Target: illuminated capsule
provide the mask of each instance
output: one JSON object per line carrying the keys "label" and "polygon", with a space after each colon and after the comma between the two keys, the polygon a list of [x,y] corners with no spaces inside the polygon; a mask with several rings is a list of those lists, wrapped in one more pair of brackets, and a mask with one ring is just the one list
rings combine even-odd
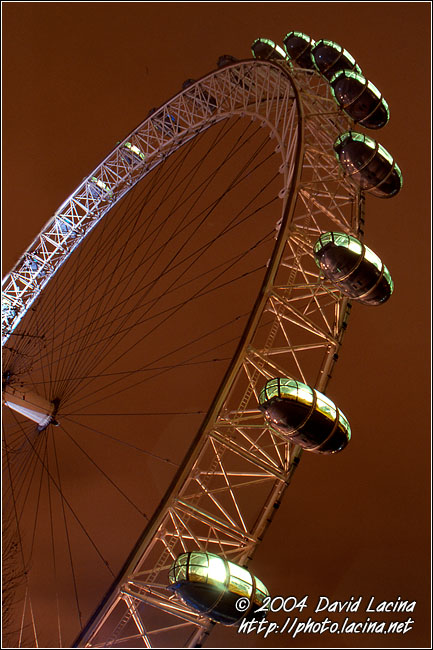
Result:
{"label": "illuminated capsule", "polygon": [[96,177],[92,176],[89,185],[89,189],[91,194],[94,199],[103,198],[112,198],[112,192],[108,184],[104,182]]}
{"label": "illuminated capsule", "polygon": [[285,50],[290,61],[294,62],[302,68],[309,69],[314,69],[314,64],[311,55],[311,51],[315,44],[315,40],[301,32],[291,31],[285,37],[283,41]]}
{"label": "illuminated capsule", "polygon": [[330,81],[331,89],[334,96],[337,102],[344,111],[357,123],[367,128],[376,129],[383,127],[389,120],[389,109],[387,103],[378,89],[361,75],[351,70],[341,70],[334,75]]}
{"label": "illuminated capsule", "polygon": [[391,296],[394,286],[391,276],[387,268],[376,254],[354,237],[344,233],[334,232],[326,232],[321,235],[314,246],[315,261],[326,277],[345,295],[364,304],[375,305],[382,304]]}
{"label": "illuminated capsule", "polygon": [[345,69],[354,70],[361,75],[361,70],[356,63],[354,58],[344,49],[339,45],[331,41],[322,39],[316,42],[311,52],[312,59],[316,68],[325,78],[329,80],[339,71]]}
{"label": "illuminated capsule", "polygon": [[[254,613],[262,605],[265,597],[269,596],[269,592],[260,580],[251,574],[249,570],[231,562],[215,554],[207,552],[196,551],[181,554],[172,565],[169,571],[169,581],[171,586],[188,606],[205,615],[216,622],[228,625],[237,625],[242,619],[254,617],[258,620],[264,617],[264,612]],[[244,610],[239,612],[235,605],[241,597],[248,599],[250,605]]]}
{"label": "illuminated capsule", "polygon": [[259,406],[270,426],[281,434],[289,441],[308,451],[324,454],[331,454],[342,450],[347,444],[351,436],[350,426],[345,416],[330,399],[318,391],[294,379],[282,378],[273,378],[266,383],[259,395]]}
{"label": "illuminated capsule", "polygon": [[144,161],[146,157],[144,153],[135,145],[130,142],[125,142],[124,147],[122,154],[123,159],[127,162],[128,165],[132,165],[135,163],[140,163]]}
{"label": "illuminated capsule", "polygon": [[264,38],[258,38],[252,43],[251,50],[254,58],[262,60],[286,60],[286,55],[283,49],[279,46],[275,44],[272,40]]}
{"label": "illuminated capsule", "polygon": [[391,197],[398,193],[402,186],[403,179],[400,169],[391,155],[380,145],[375,141],[367,136],[356,132],[347,132],[338,137],[334,144],[334,151],[345,173],[358,187],[378,197],[383,198]]}

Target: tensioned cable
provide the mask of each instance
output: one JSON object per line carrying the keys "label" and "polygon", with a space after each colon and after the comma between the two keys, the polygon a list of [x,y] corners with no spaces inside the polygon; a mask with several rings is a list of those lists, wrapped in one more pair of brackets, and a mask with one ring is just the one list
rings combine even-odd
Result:
{"label": "tensioned cable", "polygon": [[[257,242],[254,246],[247,250],[252,250],[257,244]],[[242,255],[239,255],[239,259],[241,259]],[[264,237],[263,240],[266,240],[266,237]],[[229,263],[232,260],[228,260]],[[216,266],[215,268],[217,268]]]}
{"label": "tensioned cable", "polygon": [[[84,405],[82,408],[86,408],[102,401],[125,390],[129,389],[152,379],[156,376],[158,376],[172,369],[172,365],[168,368],[162,370],[156,374],[138,381],[136,383],[108,396],[105,396],[89,404]],[[195,339],[180,347],[175,350],[182,349],[206,337],[209,334],[205,334]],[[230,321],[230,323],[240,319],[240,318],[248,316],[249,312],[248,312],[236,317]],[[173,353],[171,350],[170,352],[160,356],[159,358],[153,361],[158,361]],[[210,349],[211,350],[216,349],[228,343],[225,341],[217,345]],[[202,352],[189,358],[187,361],[191,360],[204,353]],[[231,338],[231,341],[238,341],[238,336]],[[264,327],[269,325],[269,321],[260,326]],[[143,369],[137,369],[133,374],[141,371]],[[226,325],[223,325],[216,329],[220,329]],[[207,349],[205,352],[210,352]]]}
{"label": "tensioned cable", "polygon": [[[165,273],[165,271],[169,266],[178,254],[180,252],[178,251],[175,256],[167,266],[166,264],[165,270],[162,272]],[[157,281],[158,281],[161,276],[161,273],[156,279],[153,284]],[[154,302],[156,302],[159,298],[160,297],[156,298]],[[184,245],[182,245],[180,250],[184,247],[185,243]],[[199,228],[202,222],[203,224],[203,221],[199,224]],[[117,333],[118,332],[114,333],[117,334]],[[206,248],[205,249],[206,251]]]}
{"label": "tensioned cable", "polygon": [[[114,376],[118,376],[128,374],[133,374],[137,372],[147,372],[153,370],[171,369],[175,366],[171,365],[166,365],[168,366],[153,367],[136,370],[128,370],[94,375],[89,375],[77,377],[64,378],[68,381],[74,379],[82,381],[88,379]],[[182,362],[182,365],[200,365],[202,364],[226,361],[230,360],[231,357],[215,357],[215,358],[199,361],[193,361],[185,363]],[[68,415],[68,413],[65,413],[62,408],[62,416]],[[37,383],[34,385],[41,384],[45,382],[36,382]],[[230,341],[226,341],[226,343]]]}
{"label": "tensioned cable", "polygon": [[[34,512],[33,528],[32,533],[29,551],[29,565],[33,552],[34,546],[38,521],[38,517],[41,500],[41,496],[43,479],[44,474],[43,467],[40,467],[40,473],[39,486],[37,496],[36,506]],[[48,439],[46,436],[44,440],[45,443],[43,451],[43,459],[46,464],[48,461]],[[23,505],[23,512],[27,502],[27,498]],[[35,468],[37,464],[35,459]]]}
{"label": "tensioned cable", "polygon": [[62,502],[63,504],[63,501]]}
{"label": "tensioned cable", "polygon": [[59,601],[58,579],[57,574],[56,551],[55,539],[53,521],[54,517],[53,512],[51,494],[51,484],[47,473],[47,486],[49,506],[50,533],[51,539],[51,550],[53,570],[54,575],[55,591],[58,635],[59,647],[62,647],[62,642],[61,625]]}
{"label": "tensioned cable", "polygon": [[164,458],[154,453],[127,442],[112,435],[95,428],[83,423],[77,421],[73,419],[69,416],[64,416],[64,419],[73,423],[78,426],[99,434],[111,440],[133,449],[137,451],[153,458],[160,461],[171,465],[177,468],[179,464],[174,462],[167,458]]}
{"label": "tensioned cable", "polygon": [[126,500],[141,516],[148,520],[149,519],[145,512],[142,511],[126,494],[113,480],[96,462],[84,449],[75,439],[65,428],[61,423],[60,428],[68,437],[78,448],[82,453],[98,470],[107,480]]}
{"label": "tensioned cable", "polygon": [[[139,341],[135,343],[135,345],[142,340],[143,340],[144,337],[142,337]],[[135,321],[137,322],[133,325],[135,325],[143,321],[137,321],[139,322]],[[116,361],[121,357],[118,357],[114,360]],[[190,297],[187,302],[188,302],[192,299]],[[125,330],[121,330],[122,334],[124,331]],[[229,229],[228,228],[227,226],[225,230]],[[179,310],[175,310],[174,313],[177,313],[175,312]],[[204,252],[206,251],[202,251],[202,255],[203,253]],[[149,333],[145,335],[146,337]],[[274,200],[273,198],[271,202]],[[153,331],[152,329],[150,333]],[[246,216],[245,218],[247,218]],[[234,227],[233,225],[232,227]],[[210,243],[209,245],[211,245]],[[146,318],[145,320],[147,320]],[[113,363],[112,361],[111,363]]]}
{"label": "tensioned cable", "polygon": [[[23,501],[24,506],[27,502],[27,497],[38,465],[32,451],[28,446],[26,442],[23,443],[23,430],[25,425],[21,422],[19,422],[15,412],[11,413],[15,421],[19,428],[20,440],[20,449],[16,452],[4,440],[4,450],[9,453],[9,461],[11,466],[12,474],[19,476],[19,484],[16,479],[15,497],[18,504],[22,493],[25,489],[27,478],[30,476],[26,493],[26,496]],[[7,493],[12,490],[12,484],[3,487],[3,507],[7,509],[11,496]],[[39,437],[36,442],[37,448],[43,446],[43,438]],[[26,424],[29,431],[34,428],[27,421]],[[10,458],[12,453],[15,457]],[[24,460],[22,457],[24,454]]]}
{"label": "tensioned cable", "polygon": [[[18,553],[21,559],[22,569],[26,584],[28,590],[28,575],[27,575],[22,538],[17,509],[10,466],[9,459],[9,453],[6,448],[6,460],[12,492],[13,510],[13,515],[15,520],[16,530],[18,549]],[[4,590],[3,599],[4,599],[10,598],[7,590],[7,585],[4,585]],[[23,629],[23,622],[22,620],[20,631],[20,640],[22,635]],[[5,600],[3,600],[4,604]],[[36,641],[36,635],[35,638]]]}
{"label": "tensioned cable", "polygon": [[49,470],[38,452],[31,441],[26,435],[23,429],[24,434],[38,461],[47,473],[60,496],[62,501],[66,504],[68,508],[87,538],[88,538],[96,552],[112,576],[114,577],[114,574],[109,564],[105,559],[97,546],[82,523],[62,491],[51,472]]}
{"label": "tensioned cable", "polygon": [[[186,301],[182,301],[165,309],[158,313],[141,320],[135,322],[138,325],[151,320],[160,316],[164,317],[164,322],[166,322],[178,311],[186,305],[195,300],[208,294],[218,290],[234,282],[234,280],[229,280],[207,290],[205,291],[207,284]],[[235,280],[242,279],[265,268],[264,266],[261,266],[248,272],[244,273]],[[160,321],[145,335],[140,339],[142,340],[152,333],[159,325],[163,321]],[[74,384],[70,380],[71,387],[71,391],[64,394],[63,399],[66,400],[74,390]],[[91,382],[89,380],[86,385],[87,388]],[[124,356],[122,355],[116,359],[116,361]],[[108,366],[101,372],[104,373]],[[93,377],[98,378],[98,374]],[[92,371],[94,366],[89,370]],[[170,311],[169,315],[166,314]]]}
{"label": "tensioned cable", "polygon": [[[258,242],[257,242],[243,253],[236,257],[238,260],[244,259],[243,258],[261,243],[265,243],[272,236],[272,232],[266,235]],[[177,290],[177,289],[187,285],[200,277],[202,277],[206,274],[199,274],[181,285],[165,292],[167,294]],[[225,265],[232,263],[236,258],[232,258],[223,264]],[[216,266],[211,270],[217,270],[220,266],[224,266],[221,264]],[[129,328],[123,331],[127,332]],[[211,282],[215,281],[215,277]],[[233,263],[231,266],[233,267]]]}
{"label": "tensioned cable", "polygon": [[[209,335],[221,329],[221,325],[220,327],[214,328],[208,332],[198,337],[196,337],[186,344],[175,349],[175,351],[179,351],[179,350],[189,346],[193,343],[195,343]],[[120,383],[115,381],[112,381],[107,384],[93,392],[88,394],[81,397],[81,399],[85,399],[89,394],[93,395],[97,392],[103,390],[114,383]],[[147,336],[155,329],[160,326],[158,322],[152,329],[152,330],[142,337],[141,340],[143,340]],[[158,361],[166,357],[170,353],[166,353],[153,361]],[[175,309],[177,311],[183,307],[185,303],[181,302]],[[239,319],[241,317],[236,317],[235,319],[231,319],[230,323],[234,322],[234,321]],[[73,404],[76,403],[77,399],[71,403]],[[87,382],[86,386],[87,388],[90,382]],[[190,301],[194,299],[194,297],[189,299]],[[126,390],[127,388],[118,391]],[[129,378],[127,376],[123,378]],[[247,314],[242,315],[246,316]],[[173,314],[169,315],[172,316]]]}
{"label": "tensioned cable", "polygon": [[[59,482],[60,490],[62,512],[67,544],[69,559],[73,581],[75,601],[77,609],[80,626],[82,628],[82,616],[79,602],[77,585],[76,574],[72,554],[71,543],[68,525],[66,515],[61,481],[59,464],[57,454],[55,437],[53,437],[53,446],[56,469],[57,469],[57,478]],[[47,475],[50,476],[49,470],[47,466]]]}
{"label": "tensioned cable", "polygon": [[[106,284],[110,285],[117,271],[119,260],[118,262],[111,271],[111,272],[106,279]],[[86,339],[88,339],[91,333],[91,330],[89,326],[87,326],[87,332],[85,332],[84,339],[81,344],[85,346]],[[78,360],[75,356],[75,358],[70,360],[69,366],[73,368],[77,364]],[[145,201],[143,201],[140,212],[135,216],[135,222],[144,208]],[[83,288],[82,295],[82,299],[81,304],[83,303],[85,295],[87,294],[86,287]],[[73,347],[74,353],[77,349],[77,345],[80,343],[78,338],[74,343]],[[119,252],[121,258],[125,249],[122,247]],[[80,308],[77,315],[78,317],[75,322],[77,323],[79,318],[81,317]],[[95,255],[98,260],[99,258],[98,251],[96,251]],[[122,224],[122,220],[117,227],[119,230]],[[99,302],[99,307],[97,304],[97,308],[100,308],[101,304],[101,301],[97,301]],[[105,221],[105,227],[108,223],[108,220]],[[105,291],[105,296],[107,293],[107,288]],[[118,284],[117,280],[115,286],[117,286]],[[173,182],[174,178],[170,181]],[[88,274],[88,278],[91,276]],[[93,307],[90,305],[90,309]],[[72,333],[72,339],[73,337],[73,331]]]}
{"label": "tensioned cable", "polygon": [[[230,265],[230,268],[233,268],[236,263],[241,260],[253,250],[262,244],[267,242],[272,235],[273,235],[273,231],[271,231],[252,246],[243,252],[238,254],[224,262],[219,264],[204,272],[200,272],[199,274],[194,276],[190,279],[175,287],[169,290],[165,291],[165,296],[179,289],[184,287],[198,279],[203,277],[208,274],[213,272],[223,266]],[[83,376],[81,377],[77,377],[77,379],[84,379],[87,377]],[[34,384],[35,388],[37,384],[42,382],[35,382]]]}
{"label": "tensioned cable", "polygon": [[[149,178],[147,176],[138,186],[140,191],[138,195],[129,195],[134,201],[138,201],[146,192],[157,191],[158,189],[158,183],[165,183],[166,177],[171,175],[171,168],[179,164],[176,159],[171,157],[158,166],[156,170]],[[81,268],[81,278],[85,278],[94,262],[93,258],[89,258],[87,265]],[[198,140],[199,139],[194,138],[189,148],[183,152],[185,159]],[[235,125],[235,123],[225,122],[222,125],[223,130],[228,123],[228,133]],[[66,290],[63,295],[65,302],[69,302],[67,298],[69,294]],[[118,210],[122,209],[121,206],[117,206],[114,211],[115,214]],[[111,238],[106,244],[106,247],[112,244]],[[106,219],[114,213],[110,212],[105,218]],[[71,280],[66,279],[66,287],[68,282],[71,284]],[[214,141],[218,138],[218,134],[216,134]],[[173,190],[173,194],[176,190],[177,186]],[[49,320],[49,316],[47,316],[45,320]],[[146,223],[139,227],[144,227]],[[132,220],[133,215],[131,217]]]}
{"label": "tensioned cable", "polygon": [[[151,320],[159,316],[164,316],[165,323],[172,314],[166,317],[166,313],[175,310],[177,311],[181,308],[185,306],[185,304],[205,295],[218,290],[230,283],[232,283],[232,279],[205,291],[200,290],[198,294],[192,297],[187,301],[183,301],[160,312],[152,316],[137,322],[137,324]],[[70,378],[68,383],[71,387],[69,391],[64,393],[62,397],[62,409],[64,406],[74,390],[74,384],[76,384],[77,380]],[[255,273],[260,270],[263,270],[264,267],[258,267],[258,268],[243,274],[239,278],[244,278],[248,275]],[[102,376],[104,376],[104,371],[101,374],[93,375],[93,379],[98,379]],[[89,377],[89,380],[86,385],[87,388],[91,382]],[[149,334],[159,325],[157,323]],[[126,370],[126,373],[121,373],[124,375],[130,374]]]}

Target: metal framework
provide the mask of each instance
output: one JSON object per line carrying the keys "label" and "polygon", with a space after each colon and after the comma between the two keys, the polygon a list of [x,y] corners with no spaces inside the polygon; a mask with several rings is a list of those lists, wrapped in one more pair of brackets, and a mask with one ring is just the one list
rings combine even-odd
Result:
{"label": "metal framework", "polygon": [[276,242],[263,284],[238,348],[202,426],[164,498],[103,601],[73,645],[83,647],[101,647],[131,644],[147,647],[164,645],[172,632],[188,647],[200,644],[214,623],[189,609],[168,589],[167,570],[179,553],[197,549],[218,553],[237,563],[248,565],[270,522],[300,460],[301,451],[266,425],[257,405],[259,392],[266,380],[275,376],[294,377],[325,392],[346,328],[351,304],[322,279],[313,258],[313,245],[322,232],[332,229],[362,236],[362,195],[342,176],[331,147],[338,135],[352,126],[349,119],[338,109],[326,80],[314,72],[289,67],[287,63],[248,61],[235,63],[196,82],[152,114],[104,160],[56,212],[4,282],[4,342],[58,268],[111,207],[162,160],[192,138],[219,121],[240,114],[261,122],[275,141],[275,153],[281,157],[281,217],[276,225]]}
{"label": "metal framework", "polygon": [[63,263],[106,213],[135,185],[163,160],[187,142],[214,124],[233,115],[246,114],[261,121],[267,127],[279,146],[282,160],[283,187],[289,186],[291,170],[287,166],[294,144],[290,137],[293,127],[293,103],[294,91],[283,71],[277,67],[261,62],[244,62],[209,75],[177,95],[152,114],[109,154],[105,160],[92,172],[59,208],[2,283],[3,293],[2,307],[3,345],[43,289]]}

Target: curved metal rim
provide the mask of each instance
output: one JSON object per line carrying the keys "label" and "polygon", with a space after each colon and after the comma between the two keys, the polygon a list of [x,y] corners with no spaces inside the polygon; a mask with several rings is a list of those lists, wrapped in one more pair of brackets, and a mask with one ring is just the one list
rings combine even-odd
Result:
{"label": "curved metal rim", "polygon": [[[93,615],[73,643],[73,647],[80,647],[94,633],[98,620],[110,611],[119,586],[132,571],[149,539],[153,537],[160,525],[167,506],[180,489],[194,464],[207,438],[207,434],[220,411],[239,369],[247,347],[255,332],[264,308],[283,254],[292,215],[294,210],[302,167],[304,143],[304,124],[302,106],[297,86],[288,72],[270,62],[265,62],[283,73],[294,92],[298,118],[297,129],[297,143],[295,157],[295,167],[288,194],[286,196],[281,226],[266,273],[250,316],[233,357],[205,418],[199,430],[185,455],[184,459],[154,514],[126,560],[122,568]],[[236,64],[225,68],[235,68]]]}
{"label": "curved metal rim", "polygon": [[[121,198],[168,156],[212,125],[235,114],[247,114],[253,116],[259,116],[252,110],[246,111],[245,106],[230,110],[226,108],[215,114],[204,111],[204,115],[169,137],[157,135],[154,121],[163,119],[179,100],[190,95],[193,88],[207,90],[205,84],[215,78],[226,75],[227,71],[244,67],[272,69],[281,74],[285,73],[282,68],[272,62],[249,59],[232,64],[210,73],[178,93],[150,115],[122,140],[106,157],[80,184],[55,212],[17,262],[12,269],[2,280],[3,295],[2,312],[2,321],[4,325],[2,335],[3,346],[36,299],[57,271],[90,232]],[[147,129],[150,140],[144,161],[134,167],[134,178],[128,164],[123,163],[124,177],[119,176],[119,161],[122,157],[122,150],[127,142],[144,141],[141,131]],[[111,196],[104,201],[91,195],[92,179],[104,177],[111,173],[110,178],[115,176],[112,170],[116,167],[115,172],[118,178],[114,185],[110,186]],[[84,213],[79,218],[82,232],[79,236],[72,228],[66,235],[53,234],[57,221],[79,209]],[[26,263],[40,250],[43,261],[37,270],[33,273],[26,268]],[[274,124],[260,116],[279,141],[279,135]],[[9,303],[17,312],[9,324],[7,314],[9,307],[5,304]],[[25,288],[17,290],[13,289],[20,283]]]}

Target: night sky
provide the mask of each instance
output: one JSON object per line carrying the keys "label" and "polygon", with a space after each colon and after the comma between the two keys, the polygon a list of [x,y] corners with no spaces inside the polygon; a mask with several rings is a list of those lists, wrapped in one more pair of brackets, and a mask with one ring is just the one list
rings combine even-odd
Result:
{"label": "night sky", "polygon": [[[365,241],[387,264],[396,286],[393,297],[378,309],[354,304],[344,344],[327,393],[340,406],[352,425],[352,439],[345,452],[328,458],[305,453],[288,492],[251,566],[273,595],[309,597],[309,607],[300,616],[322,618],[312,610],[320,595],[339,601],[363,597],[363,607],[373,596],[375,601],[416,600],[413,629],[405,635],[300,635],[293,639],[284,635],[237,635],[235,629],[216,628],[205,647],[429,647],[430,643],[430,222],[430,4],[425,2],[281,3],[8,3],[3,4],[3,273],[7,273],[61,203],[127,134],[143,121],[151,107],[161,105],[179,91],[185,78],[198,78],[215,69],[219,55],[229,53],[241,59],[251,58],[250,45],[259,35],[281,43],[290,29],[335,41],[347,49],[388,101],[392,118],[383,130],[371,134],[395,157],[403,173],[403,188],[397,197],[385,201],[370,196],[366,201]],[[384,613],[377,620],[406,620],[409,615]],[[113,522],[113,548],[120,533]],[[157,471],[146,478],[158,483]],[[134,538],[123,543],[131,549]]]}

